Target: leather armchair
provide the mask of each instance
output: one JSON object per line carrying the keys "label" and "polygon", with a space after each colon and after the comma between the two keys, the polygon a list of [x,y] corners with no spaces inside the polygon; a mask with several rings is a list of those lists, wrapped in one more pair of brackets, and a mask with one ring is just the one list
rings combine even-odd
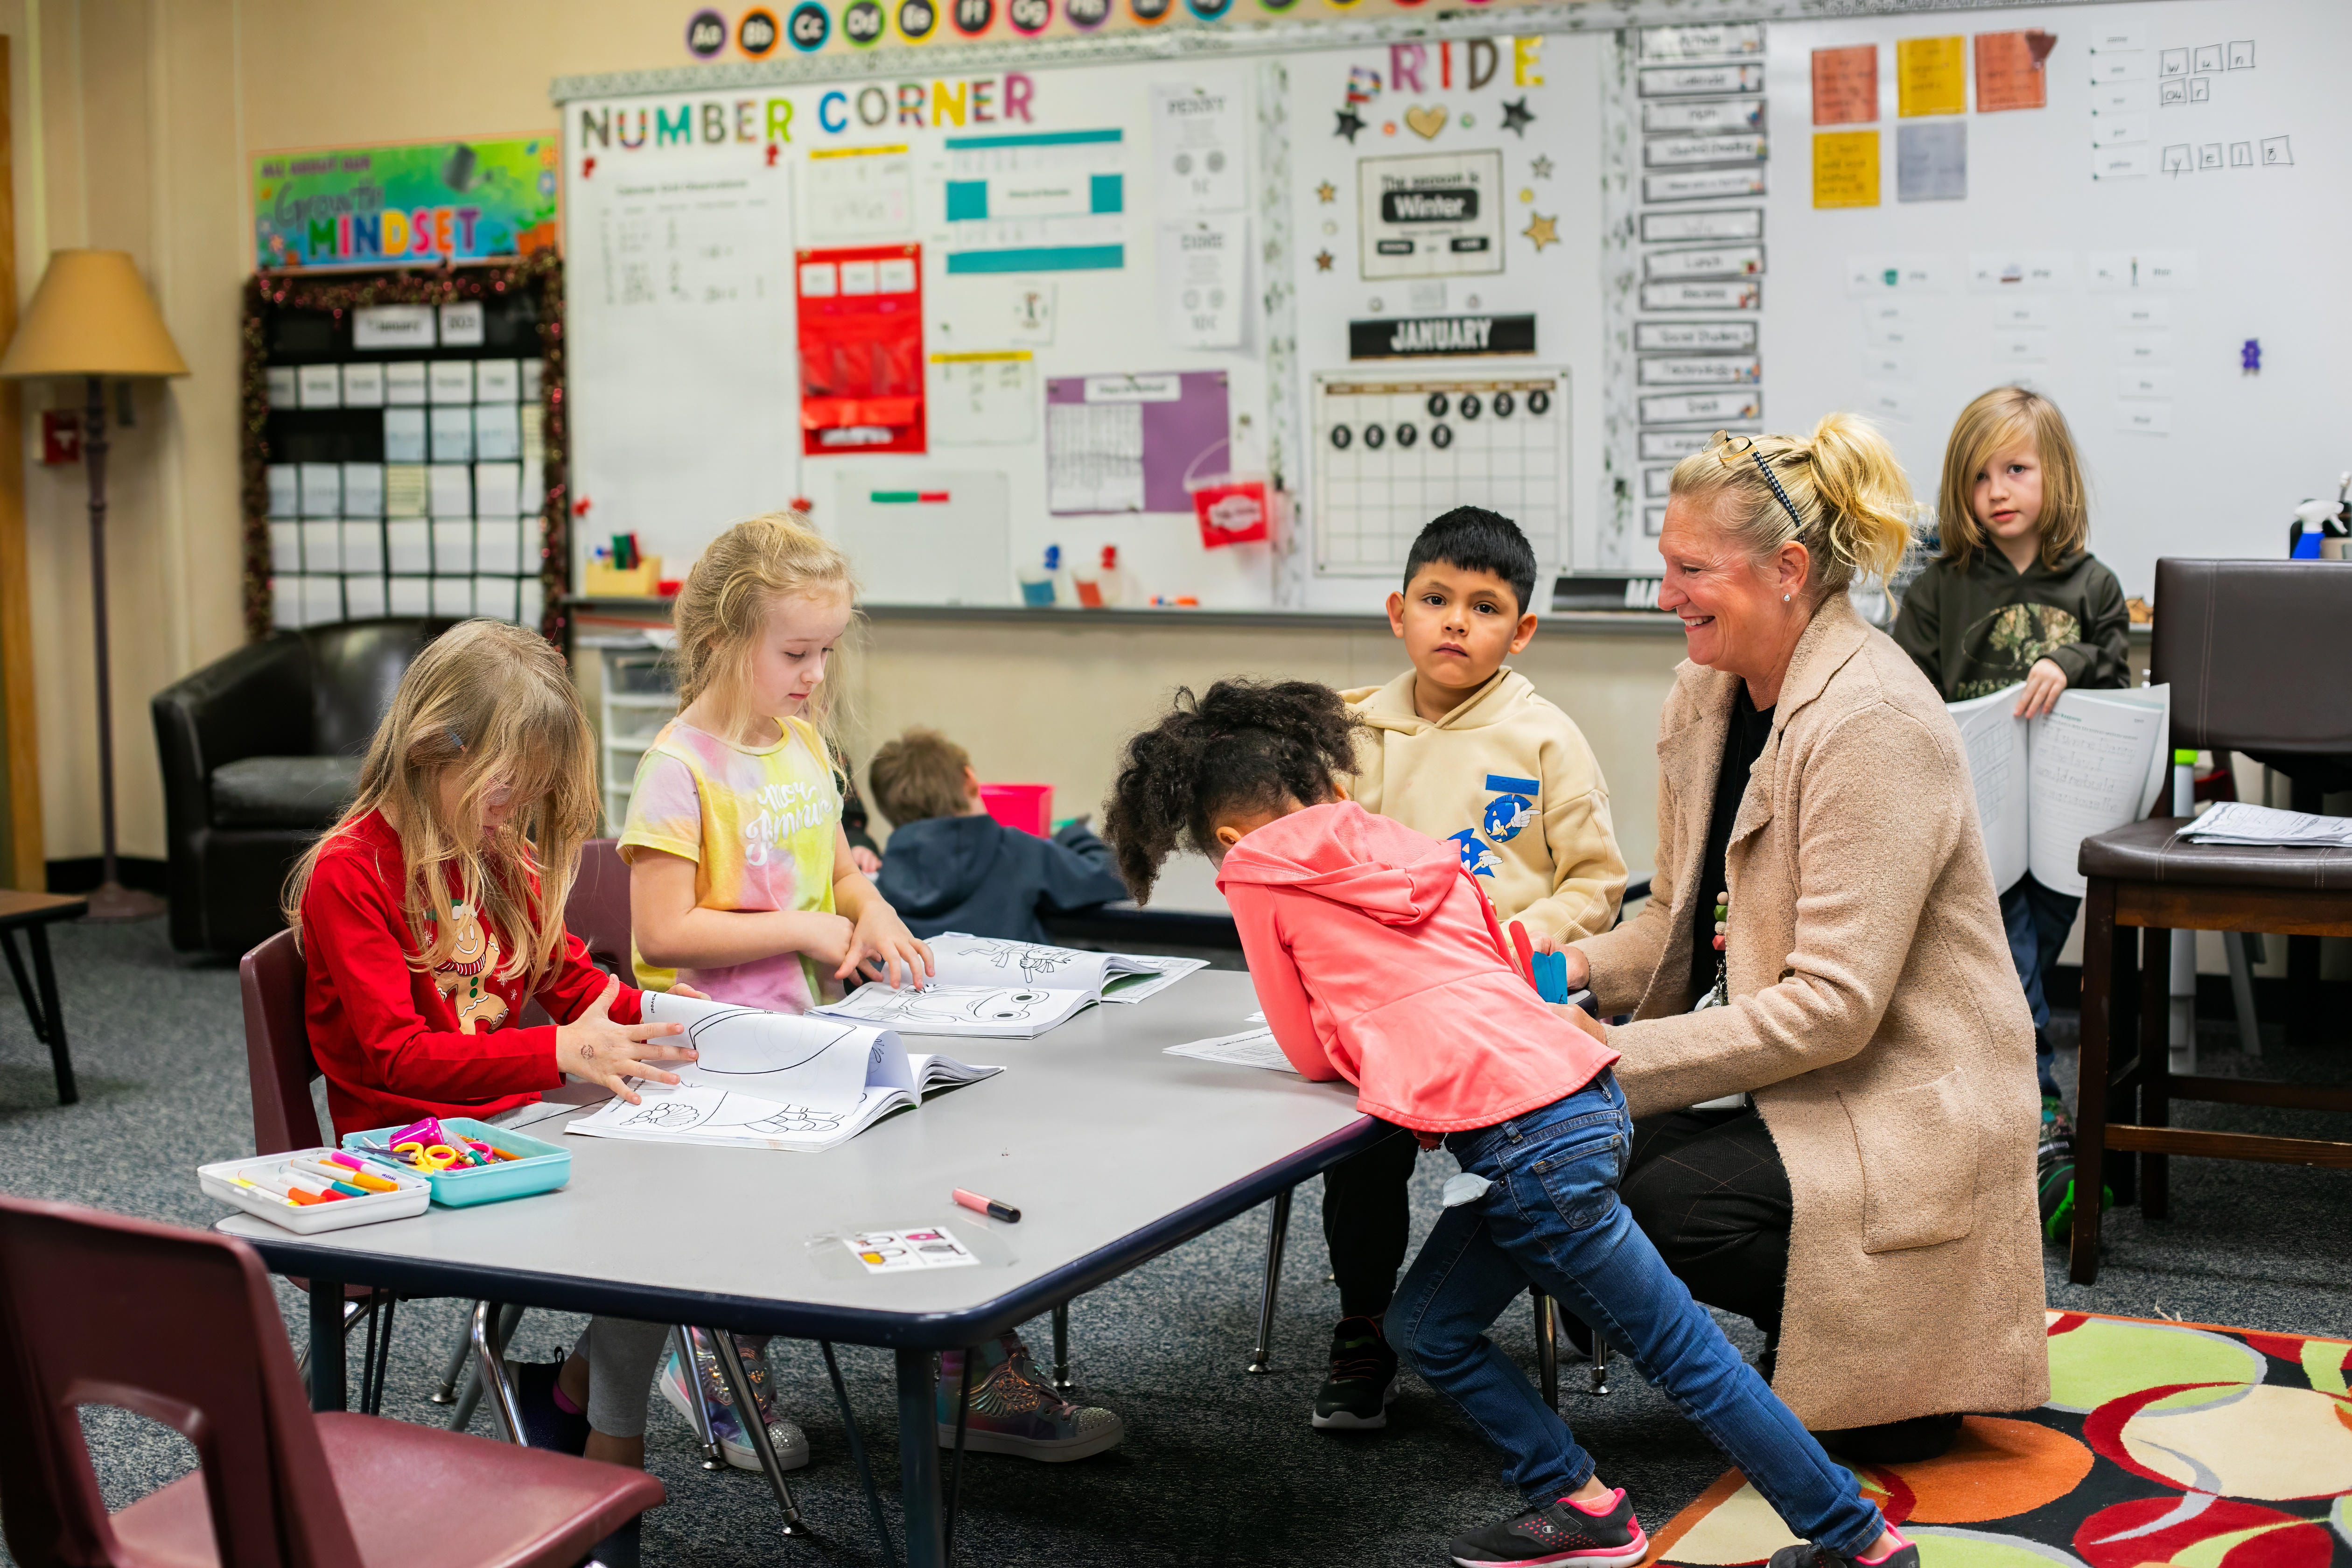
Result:
{"label": "leather armchair", "polygon": [[170,937],[175,950],[234,955],[248,950],[284,926],[278,903],[286,876],[309,844],[336,819],[352,795],[362,755],[406,668],[425,645],[456,622],[445,618],[390,617],[281,633],[235,651],[156,694],[151,704],[166,793]]}

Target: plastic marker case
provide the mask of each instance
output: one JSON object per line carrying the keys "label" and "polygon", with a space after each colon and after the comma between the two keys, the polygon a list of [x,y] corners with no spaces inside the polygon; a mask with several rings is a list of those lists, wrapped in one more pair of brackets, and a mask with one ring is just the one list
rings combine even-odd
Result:
{"label": "plastic marker case", "polygon": [[331,1151],[322,1146],[277,1154],[245,1158],[200,1166],[198,1171],[201,1191],[294,1233],[311,1234],[424,1214],[433,1194],[425,1178],[385,1170],[381,1173],[398,1184],[396,1191],[296,1207],[278,1201],[269,1193],[236,1184],[239,1175],[269,1176],[291,1161],[324,1159]]}
{"label": "plastic marker case", "polygon": [[[489,1165],[415,1173],[430,1185],[431,1201],[446,1206],[463,1206],[520,1197],[559,1189],[568,1184],[572,1162],[572,1151],[518,1132],[465,1118],[444,1116],[439,1119],[443,1129],[525,1157],[519,1160],[495,1162]],[[345,1151],[383,1149],[401,1126],[374,1129],[347,1135],[341,1142]],[[388,1163],[370,1162],[388,1174],[396,1174]]]}

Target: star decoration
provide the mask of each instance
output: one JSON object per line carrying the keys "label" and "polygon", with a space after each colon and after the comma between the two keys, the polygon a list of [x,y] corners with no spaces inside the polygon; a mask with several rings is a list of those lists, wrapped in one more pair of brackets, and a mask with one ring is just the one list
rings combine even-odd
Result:
{"label": "star decoration", "polygon": [[1533,122],[1536,118],[1527,107],[1527,98],[1523,95],[1518,100],[1503,103],[1503,129],[1516,132],[1524,139],[1526,126]]}
{"label": "star decoration", "polygon": [[1529,226],[1520,233],[1532,241],[1538,254],[1546,245],[1560,242],[1557,231],[1558,217],[1531,214]]}
{"label": "star decoration", "polygon": [[1530,171],[1532,177],[1538,179],[1549,179],[1553,175],[1554,166],[1552,161],[1546,155],[1539,155],[1531,161]]}
{"label": "star decoration", "polygon": [[1317,269],[1320,272],[1328,272],[1332,271],[1335,258],[1333,255],[1328,249],[1319,250],[1315,258]]}
{"label": "star decoration", "polygon": [[1316,193],[1319,203],[1330,205],[1336,199],[1336,185],[1327,180],[1318,185]]}
{"label": "star decoration", "polygon": [[1334,134],[1345,138],[1352,144],[1358,132],[1365,128],[1365,123],[1356,111],[1352,104],[1337,110],[1337,121]]}

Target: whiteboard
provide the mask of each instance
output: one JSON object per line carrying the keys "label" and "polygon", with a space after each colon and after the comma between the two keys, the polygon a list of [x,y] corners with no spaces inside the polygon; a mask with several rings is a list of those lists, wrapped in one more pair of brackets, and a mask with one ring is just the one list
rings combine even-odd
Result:
{"label": "whiteboard", "polygon": [[[2149,595],[2158,556],[2284,555],[2292,507],[2307,495],[2334,495],[2338,471],[2352,467],[2342,374],[2352,334],[2352,292],[2343,285],[2344,195],[2352,188],[2352,102],[2340,89],[2341,64],[2352,56],[2352,8],[2315,0],[2167,0],[2163,3],[2032,7],[1771,25],[1766,51],[1776,180],[1764,204],[1770,247],[1762,333],[1764,426],[1802,431],[1823,409],[1857,408],[1874,416],[1896,447],[1920,500],[1932,502],[1951,421],[1972,396],[2011,380],[2048,394],[2069,418],[2092,490],[2090,546],[2133,595]],[[1965,200],[1899,202],[1894,145],[1898,126],[1894,41],[2017,28],[2054,31],[2044,109],[1978,112],[1970,79]],[[1817,211],[1808,174],[1812,49],[1878,43],[1883,205]],[[2149,153],[2153,174],[2094,180],[2094,99],[2124,103],[2099,119],[2144,119],[2146,139],[2116,145]],[[1871,312],[1892,302],[1915,308],[1899,346],[1874,341]],[[1890,266],[1931,274],[1916,291],[1879,282]],[[2293,163],[2261,163],[2264,142],[2284,137]],[[2246,341],[2261,344],[2259,373],[2241,369]],[[2227,68],[2233,43],[2252,65]],[[2195,70],[2208,49],[2224,68]]]}

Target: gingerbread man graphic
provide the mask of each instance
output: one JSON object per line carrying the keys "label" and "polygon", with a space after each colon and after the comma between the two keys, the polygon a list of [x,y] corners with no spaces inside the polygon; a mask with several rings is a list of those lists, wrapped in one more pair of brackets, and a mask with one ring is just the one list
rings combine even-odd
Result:
{"label": "gingerbread man graphic", "polygon": [[462,901],[452,906],[451,918],[457,934],[450,958],[436,968],[436,986],[447,997],[457,1016],[460,1031],[467,1034],[494,1030],[507,1017],[508,1003],[484,983],[498,964],[501,952],[496,938],[481,922],[475,907]]}

